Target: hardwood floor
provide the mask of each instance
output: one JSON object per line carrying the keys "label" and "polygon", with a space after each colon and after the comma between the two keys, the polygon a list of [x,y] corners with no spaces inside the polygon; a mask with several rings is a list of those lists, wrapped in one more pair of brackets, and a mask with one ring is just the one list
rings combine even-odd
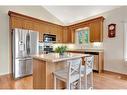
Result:
{"label": "hardwood floor", "polygon": [[[94,73],[94,89],[127,89],[127,77],[124,77],[119,74],[110,73],[108,72],[104,72],[106,73],[97,74],[99,73]],[[26,77],[18,80],[14,80],[10,77],[12,76],[4,76],[0,77],[0,89],[33,89],[33,84],[32,80],[33,82],[33,77],[31,76]]]}
{"label": "hardwood floor", "polygon": [[11,76],[9,75],[4,76],[0,77],[0,89],[33,89],[33,83],[32,80],[33,82],[33,77],[31,76],[25,77],[21,79],[17,80],[13,80]]}
{"label": "hardwood floor", "polygon": [[94,73],[94,89],[127,89],[127,76],[124,75],[124,76],[120,74],[117,74],[109,72],[104,72],[106,73],[97,74],[99,73]]}

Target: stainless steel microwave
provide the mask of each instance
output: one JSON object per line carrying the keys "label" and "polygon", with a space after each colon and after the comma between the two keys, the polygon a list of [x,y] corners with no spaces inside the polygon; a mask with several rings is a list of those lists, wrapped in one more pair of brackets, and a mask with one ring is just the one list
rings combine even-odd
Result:
{"label": "stainless steel microwave", "polygon": [[56,42],[56,35],[48,34],[43,34],[43,41],[46,42]]}

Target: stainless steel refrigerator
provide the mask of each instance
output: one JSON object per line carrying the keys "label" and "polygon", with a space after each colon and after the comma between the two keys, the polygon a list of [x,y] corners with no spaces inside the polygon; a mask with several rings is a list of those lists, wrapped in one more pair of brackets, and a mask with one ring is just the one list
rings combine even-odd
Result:
{"label": "stainless steel refrigerator", "polygon": [[32,55],[37,54],[38,52],[38,32],[35,32],[31,30],[27,30],[15,28],[14,30],[13,28],[12,37],[12,49],[13,53],[12,51],[13,57],[13,78],[15,79],[23,77],[29,75],[31,75],[33,70],[31,69],[33,69],[32,62]]}

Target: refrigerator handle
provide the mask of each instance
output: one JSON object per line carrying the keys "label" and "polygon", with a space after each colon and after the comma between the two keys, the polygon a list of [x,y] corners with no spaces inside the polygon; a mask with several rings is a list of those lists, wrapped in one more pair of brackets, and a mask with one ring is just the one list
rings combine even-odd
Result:
{"label": "refrigerator handle", "polygon": [[26,35],[26,52],[28,56],[28,41],[27,43],[28,39],[28,32]]}
{"label": "refrigerator handle", "polygon": [[29,32],[29,42],[28,40],[29,44],[29,47],[28,45],[29,49],[29,55],[31,51],[30,48],[31,48],[30,45],[30,41],[31,37]]}
{"label": "refrigerator handle", "polygon": [[31,54],[30,53],[30,36],[28,31],[26,38],[26,47],[27,55]]}
{"label": "refrigerator handle", "polygon": [[27,46],[28,51],[28,55],[30,55],[30,33],[28,33],[28,48]]}
{"label": "refrigerator handle", "polygon": [[24,52],[25,50],[25,42],[24,44]]}

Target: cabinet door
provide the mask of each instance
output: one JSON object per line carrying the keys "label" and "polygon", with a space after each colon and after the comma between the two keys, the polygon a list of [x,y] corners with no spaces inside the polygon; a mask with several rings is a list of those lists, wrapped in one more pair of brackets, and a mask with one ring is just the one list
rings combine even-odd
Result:
{"label": "cabinet door", "polygon": [[67,35],[68,30],[67,27],[65,27],[63,28],[62,37],[62,41],[63,43],[67,43],[68,41],[68,36],[67,38],[68,34]]}
{"label": "cabinet door", "polygon": [[102,39],[103,35],[103,33],[102,29],[103,31],[102,27],[103,29],[102,22],[103,21],[93,21],[95,22],[91,22],[90,25],[90,42],[100,42],[104,39]]}
{"label": "cabinet door", "polygon": [[47,26],[46,23],[40,23],[38,29],[39,27],[39,41],[43,41],[43,35],[45,34],[49,34],[49,31],[51,31],[47,28],[51,28]]}
{"label": "cabinet door", "polygon": [[16,17],[11,17],[11,25],[12,29],[15,28],[23,28],[24,22],[24,20],[20,18]]}
{"label": "cabinet door", "polygon": [[43,39],[43,34],[41,28],[41,23],[37,22],[34,22],[34,29],[32,30],[39,32],[39,41],[42,41]]}
{"label": "cabinet door", "polygon": [[73,29],[69,29],[68,27],[67,36],[67,43],[72,43],[73,42],[72,35]]}
{"label": "cabinet door", "polygon": [[98,55],[94,55],[94,62],[93,69],[97,71],[99,70],[99,56]]}
{"label": "cabinet door", "polygon": [[34,28],[34,22],[30,20],[25,20],[24,18],[24,22],[22,23],[24,23],[23,28],[26,29],[33,30]]}
{"label": "cabinet door", "polygon": [[57,26],[56,29],[56,39],[58,43],[61,43],[62,41],[62,31],[63,31],[61,26]]}
{"label": "cabinet door", "polygon": [[73,39],[73,33],[74,31],[73,30],[68,28],[69,27],[65,27],[63,28],[62,37],[62,42],[65,43],[70,43],[74,42]]}

